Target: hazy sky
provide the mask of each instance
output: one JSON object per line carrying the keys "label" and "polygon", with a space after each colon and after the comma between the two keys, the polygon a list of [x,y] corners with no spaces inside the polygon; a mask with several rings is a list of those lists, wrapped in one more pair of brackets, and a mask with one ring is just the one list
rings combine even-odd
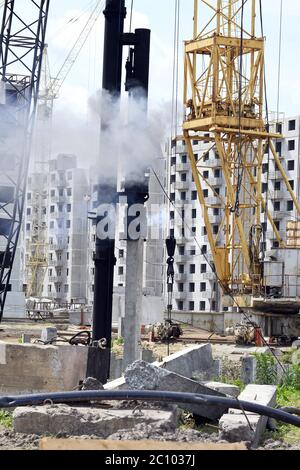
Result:
{"label": "hazy sky", "polygon": [[[174,12],[175,0],[134,0],[134,16],[133,27],[149,27],[152,31],[152,36],[150,74],[150,104],[171,102],[172,92],[173,43],[174,27]],[[100,18],[73,68],[61,90],[61,97],[56,106],[70,105],[77,112],[85,113],[87,98],[101,87],[103,36],[103,14]],[[96,0],[51,0],[47,42],[48,42],[52,76],[55,76],[67,55],[76,38],[86,21],[91,8],[96,4]],[[282,63],[281,96],[281,111],[290,116],[300,113],[300,78],[299,43],[298,32],[300,21],[300,2],[293,0],[283,0],[284,7],[283,30]],[[277,80],[280,0],[262,0],[264,15],[264,26],[267,39],[267,54],[266,67],[268,82],[268,96],[270,109],[275,111],[277,104]],[[192,34],[193,0],[181,0],[180,31],[180,67],[183,62],[183,41],[190,38]],[[24,12],[28,4],[28,0],[15,0],[24,5]],[[71,19],[79,17],[78,21],[70,24]],[[127,0],[126,5],[130,10],[131,0]],[[180,86],[179,98],[183,92]]]}
{"label": "hazy sky", "polygon": [[[173,41],[174,29],[174,12],[175,0],[134,0],[134,27],[149,27],[152,31],[150,86],[150,103],[169,102],[172,94]],[[283,0],[283,34],[282,57],[281,100],[281,111],[289,115],[300,114],[300,61],[298,60],[300,48],[298,34],[300,15],[300,3],[295,0]],[[66,101],[72,102],[79,107],[84,106],[83,100],[101,86],[101,77],[103,38],[103,19],[100,18],[93,33],[88,40],[78,60],[61,91],[61,97]],[[73,25],[67,22],[72,18],[77,17],[83,11],[89,11],[95,0],[52,0],[50,10],[50,16],[48,36],[52,72],[55,76],[59,66],[66,56],[74,40],[87,18],[86,13]],[[276,110],[277,104],[277,82],[280,9],[280,0],[262,0],[264,13],[264,26],[267,39],[267,53],[266,68],[268,80],[268,96],[271,110]],[[193,0],[181,0],[180,31],[180,60],[183,56],[183,40],[192,37]],[[132,0],[127,0],[128,11]]]}

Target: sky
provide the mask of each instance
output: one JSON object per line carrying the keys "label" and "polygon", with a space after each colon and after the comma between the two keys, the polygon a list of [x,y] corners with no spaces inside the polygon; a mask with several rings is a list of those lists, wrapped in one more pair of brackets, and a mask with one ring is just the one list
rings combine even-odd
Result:
{"label": "sky", "polygon": [[[134,0],[133,28],[138,27],[146,27],[152,30],[151,58],[150,67],[150,90],[149,95],[150,105],[162,104],[170,102],[172,94],[173,47],[174,33],[174,16],[175,0]],[[283,0],[283,30],[280,99],[280,110],[288,116],[300,114],[300,63],[297,59],[300,49],[298,34],[300,15],[300,3],[295,0]],[[61,100],[83,110],[87,97],[101,87],[103,36],[103,19],[102,14],[92,33],[61,90]],[[67,55],[76,36],[79,32],[87,18],[87,13],[78,21],[72,25],[68,21],[72,18],[78,16],[83,11],[90,11],[91,6],[95,4],[95,0],[51,0],[47,42],[49,43],[49,53],[51,64],[51,70],[53,77]],[[279,39],[280,9],[280,0],[262,0],[266,41],[266,71],[268,82],[268,97],[270,110],[276,110],[277,104],[278,47]],[[193,0],[181,0],[180,11],[180,48],[179,61],[181,72],[183,61],[183,41],[190,38],[192,33]],[[126,1],[128,12],[126,25],[128,29],[131,0]],[[181,99],[182,91],[180,85],[179,92],[179,99]],[[23,3],[27,0],[17,0]]]}
{"label": "sky", "polygon": [[[142,27],[150,28],[152,32],[150,68],[149,108],[169,109],[172,96],[173,56],[175,0],[133,0],[133,28]],[[93,30],[60,91],[59,99],[55,103],[55,115],[59,116],[58,123],[62,120],[61,110],[66,110],[85,120],[88,126],[91,119],[89,105],[90,100],[101,87],[102,75],[102,61],[104,18],[101,14]],[[75,42],[97,0],[51,0],[47,36],[51,75],[55,77]],[[280,99],[280,111],[289,116],[300,114],[300,71],[298,30],[300,21],[300,2],[293,0],[283,0],[283,30]],[[262,0],[264,23],[264,33],[266,37],[266,68],[269,108],[272,112],[277,110],[277,88],[280,12],[280,0]],[[193,0],[180,0],[180,40],[179,62],[180,76],[178,98],[181,104],[182,91],[183,41],[192,38],[193,22]],[[16,0],[24,11],[24,16],[28,11],[29,0]],[[128,10],[125,31],[129,30],[129,16],[131,0],[127,0],[126,5]],[[200,5],[200,22],[202,9]],[[127,56],[124,50],[124,61]]]}

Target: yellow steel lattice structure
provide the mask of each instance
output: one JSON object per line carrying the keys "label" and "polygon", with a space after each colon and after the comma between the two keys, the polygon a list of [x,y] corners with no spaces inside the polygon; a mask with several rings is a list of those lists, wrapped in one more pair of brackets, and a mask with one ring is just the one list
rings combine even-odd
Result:
{"label": "yellow steel lattice structure", "polygon": [[[261,249],[262,235],[261,215],[266,205],[262,192],[262,172],[263,158],[269,143],[270,151],[282,175],[299,214],[300,206],[293,192],[271,139],[283,137],[278,134],[271,134],[266,127],[264,116],[264,94],[265,40],[257,35],[258,5],[257,0],[194,0],[194,32],[193,39],[185,42],[184,87],[184,101],[186,108],[186,114],[183,126],[184,137],[203,215],[217,275],[225,292],[244,293],[257,293],[261,289],[263,274]],[[207,177],[207,150],[196,162],[192,145],[193,139],[211,141],[210,151],[214,151],[218,161],[218,166],[226,184],[226,197],[221,197]],[[222,220],[217,234],[210,220],[215,208],[220,209]],[[267,210],[268,221],[281,247],[285,247],[285,242],[281,237],[270,214]],[[204,182],[209,188],[212,198],[206,198],[203,191]]]}

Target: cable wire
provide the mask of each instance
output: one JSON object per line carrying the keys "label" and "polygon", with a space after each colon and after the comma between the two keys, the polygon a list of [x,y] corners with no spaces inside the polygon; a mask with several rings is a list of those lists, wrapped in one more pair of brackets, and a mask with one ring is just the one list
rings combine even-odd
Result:
{"label": "cable wire", "polygon": [[232,207],[232,213],[233,211],[238,218],[240,215],[240,195],[244,173],[244,167],[241,156],[242,156],[242,137],[241,130],[242,108],[242,98],[243,76],[243,66],[244,44],[244,9],[246,0],[242,0],[241,15],[241,27],[240,42],[240,52],[239,75],[239,79],[238,102],[239,102],[238,107],[239,134],[238,135],[238,173],[236,194],[236,198],[234,210]]}
{"label": "cable wire", "polygon": [[280,95],[281,75],[281,67],[282,47],[282,35],[283,15],[283,0],[281,0],[280,7],[280,18],[279,39],[279,47],[278,68],[278,79],[277,100],[277,120],[279,123],[279,119],[280,99]]}

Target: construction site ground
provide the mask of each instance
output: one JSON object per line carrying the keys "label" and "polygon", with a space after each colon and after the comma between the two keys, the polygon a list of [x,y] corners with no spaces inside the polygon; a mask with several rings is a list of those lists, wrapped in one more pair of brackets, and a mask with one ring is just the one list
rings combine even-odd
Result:
{"label": "construction site ground", "polygon": [[[173,340],[171,338],[170,343],[158,341],[153,342],[149,341],[149,335],[142,335],[142,344],[143,348],[152,350],[155,360],[160,360],[169,355],[182,350],[195,344],[208,343],[212,345],[213,354],[216,359],[226,357],[235,362],[239,362],[241,357],[248,352],[250,354],[260,350],[254,346],[237,346],[232,336],[223,336],[186,325],[183,328],[183,334],[179,339]],[[68,338],[81,331],[86,331],[90,329],[89,327],[71,325],[65,321],[46,321],[23,320],[12,322],[2,322],[0,330],[0,341],[12,343],[20,343],[23,334],[29,335],[32,342],[39,339],[44,328],[51,327],[56,327],[58,331],[58,335]],[[116,341],[118,337],[115,327],[114,329],[113,338],[113,350],[116,355],[120,357],[123,355],[123,345]],[[282,352],[290,348],[278,347]]]}
{"label": "construction site ground", "polygon": [[[240,358],[246,353],[250,354],[257,351],[256,346],[244,347],[235,345],[234,338],[220,336],[186,325],[183,329],[183,335],[179,341],[172,341],[168,344],[160,342],[150,342],[147,336],[143,336],[142,347],[152,351],[154,360],[161,360],[168,355],[179,351],[197,343],[204,343],[211,342],[214,359],[226,357],[226,377],[233,381],[238,374]],[[126,431],[121,430],[109,438],[115,440],[135,440],[150,439],[163,441],[217,443],[221,442],[218,435],[218,424],[202,426],[187,415],[185,422],[176,430],[162,429],[147,425],[139,425],[137,429]],[[0,341],[17,343],[21,342],[22,334],[28,334],[33,342],[39,339],[43,328],[57,326],[58,334],[65,337],[70,337],[79,332],[90,328],[71,325],[64,321],[52,322],[26,320],[14,323],[8,321],[1,324],[0,335]],[[0,411],[0,450],[21,449],[27,450],[39,448],[41,436],[33,435],[26,435],[15,433],[12,429],[12,411]],[[273,450],[278,449],[291,449],[300,450],[300,433],[298,429],[281,425],[275,433],[267,432],[261,449]],[[123,353],[123,346],[117,339],[117,334],[115,330],[113,349],[115,355],[121,357]],[[293,398],[294,406],[300,407],[300,395]],[[52,436],[60,439],[69,437],[65,435]],[[97,437],[92,435],[92,439],[100,439]],[[83,437],[91,440],[91,436]],[[287,348],[279,348],[283,351]],[[82,439],[82,435],[77,437]]]}

